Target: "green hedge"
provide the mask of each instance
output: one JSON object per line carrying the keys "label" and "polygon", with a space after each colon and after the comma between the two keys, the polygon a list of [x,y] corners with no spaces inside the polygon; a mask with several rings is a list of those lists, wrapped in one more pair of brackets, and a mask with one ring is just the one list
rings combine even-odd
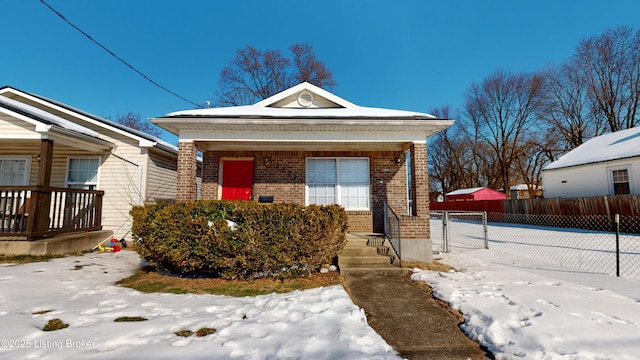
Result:
{"label": "green hedge", "polygon": [[[291,203],[266,204],[243,201],[199,201],[187,203],[161,203],[133,207],[131,211],[133,218],[132,234],[136,242],[136,251],[152,266],[171,273],[199,276],[218,276],[229,279],[239,278],[244,279],[262,276],[278,276],[282,278],[298,277],[317,271],[324,265],[329,264],[346,242],[347,217],[344,209],[336,205],[324,206],[311,205],[306,207]],[[235,230],[229,227],[227,220],[235,222]]]}

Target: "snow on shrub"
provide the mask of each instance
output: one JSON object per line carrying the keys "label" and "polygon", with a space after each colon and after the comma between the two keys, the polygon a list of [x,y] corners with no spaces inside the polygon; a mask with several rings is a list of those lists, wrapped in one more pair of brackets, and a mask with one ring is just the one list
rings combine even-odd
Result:
{"label": "snow on shrub", "polygon": [[135,239],[137,252],[152,266],[160,270],[181,275],[198,276],[217,276],[229,279],[245,279],[264,276],[277,276],[283,278],[297,277],[319,271],[323,265],[329,264],[346,242],[347,216],[343,208],[337,205],[323,206],[310,205],[306,207],[292,203],[279,203],[267,204],[243,201],[196,201],[198,202],[150,204],[132,207],[133,224],[132,233]]}

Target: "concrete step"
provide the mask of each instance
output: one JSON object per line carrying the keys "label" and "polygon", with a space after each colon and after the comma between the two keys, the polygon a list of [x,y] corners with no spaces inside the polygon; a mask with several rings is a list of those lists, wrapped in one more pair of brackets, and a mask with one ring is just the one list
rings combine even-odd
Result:
{"label": "concrete step", "polygon": [[347,246],[351,246],[355,245],[360,246],[365,246],[369,245],[369,240],[365,238],[363,238],[352,236],[353,237],[349,237],[348,240]]}
{"label": "concrete step", "polygon": [[375,247],[365,246],[351,246],[347,245],[346,247],[341,250],[338,254],[339,257],[369,256],[377,256],[377,250]]}
{"label": "concrete step", "polygon": [[374,255],[376,256],[363,256],[351,257],[339,256],[338,261],[340,268],[344,268],[352,265],[375,264],[391,264],[391,259],[387,256]]}
{"label": "concrete step", "polygon": [[344,276],[372,276],[376,277],[397,276],[402,276],[406,274],[408,270],[404,268],[402,268],[389,264],[362,264],[360,265],[351,265],[346,268],[340,267],[340,273]]}

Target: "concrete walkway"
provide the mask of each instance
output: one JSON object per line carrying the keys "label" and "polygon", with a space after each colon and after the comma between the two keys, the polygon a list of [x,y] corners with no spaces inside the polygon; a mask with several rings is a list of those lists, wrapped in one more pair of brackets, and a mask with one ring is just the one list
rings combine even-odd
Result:
{"label": "concrete walkway", "polygon": [[[467,338],[459,327],[459,320],[437,301],[411,281],[407,275],[408,270],[391,265],[388,256],[386,264],[380,263],[372,258],[379,252],[375,247],[367,246],[367,240],[348,234],[348,246],[338,255],[341,272],[346,280],[347,289],[354,303],[364,309],[370,326],[377,332],[404,357],[410,359],[492,359],[491,355],[486,353],[477,343]],[[373,252],[363,247],[373,248]]]}

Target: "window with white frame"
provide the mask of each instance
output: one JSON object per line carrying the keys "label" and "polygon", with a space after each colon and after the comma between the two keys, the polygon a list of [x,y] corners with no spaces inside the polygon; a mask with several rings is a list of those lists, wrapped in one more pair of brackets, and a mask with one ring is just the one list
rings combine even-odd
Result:
{"label": "window with white frame", "polygon": [[306,164],[307,203],[321,205],[338,204],[349,210],[369,210],[370,204],[369,158],[308,158]]}
{"label": "window with white frame", "polygon": [[0,186],[25,186],[29,184],[29,179],[30,157],[0,157]]}
{"label": "window with white frame", "polygon": [[630,186],[629,173],[627,168],[623,168],[619,169],[614,169],[610,170],[611,177],[612,191],[613,195],[630,194]]}
{"label": "window with white frame", "polygon": [[98,172],[100,161],[98,157],[93,158],[69,158],[68,162],[66,187],[71,188],[78,189],[95,190],[98,185]]}

